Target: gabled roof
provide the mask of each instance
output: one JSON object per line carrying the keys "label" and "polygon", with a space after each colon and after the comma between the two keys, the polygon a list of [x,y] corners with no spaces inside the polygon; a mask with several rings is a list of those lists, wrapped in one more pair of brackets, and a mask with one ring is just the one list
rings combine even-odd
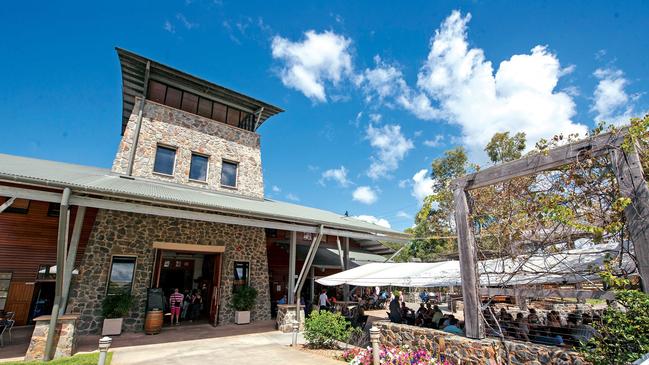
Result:
{"label": "gabled roof", "polygon": [[149,78],[169,84],[194,93],[207,95],[208,98],[233,106],[251,113],[262,112],[257,127],[270,117],[284,111],[280,108],[208,81],[199,78],[124,49],[116,48],[120,62],[122,74],[123,108],[122,135],[125,129],[135,104],[135,97],[142,97],[145,85],[146,65],[150,63]]}
{"label": "gabled roof", "polygon": [[384,235],[386,239],[404,240],[409,239],[409,235],[356,219],[327,211],[274,200],[252,198],[182,185],[141,178],[128,177],[116,174],[107,169],[8,155],[0,153],[0,180],[60,188],[68,187],[75,192],[140,201],[189,209],[203,209],[242,216],[313,225],[322,225],[333,228]]}

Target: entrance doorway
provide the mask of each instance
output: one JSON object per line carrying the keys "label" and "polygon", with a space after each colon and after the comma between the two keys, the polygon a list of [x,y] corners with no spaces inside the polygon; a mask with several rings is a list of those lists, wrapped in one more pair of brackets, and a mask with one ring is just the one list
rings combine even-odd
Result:
{"label": "entrance doorway", "polygon": [[[168,298],[176,288],[187,298],[183,304],[183,309],[181,313],[181,321],[187,322],[189,321],[203,323],[208,322],[214,325],[218,325],[218,311],[220,292],[222,253],[222,247],[173,244],[173,246],[157,248],[152,287],[162,289],[165,297],[165,313],[170,312]],[[212,252],[219,248],[221,252]]]}

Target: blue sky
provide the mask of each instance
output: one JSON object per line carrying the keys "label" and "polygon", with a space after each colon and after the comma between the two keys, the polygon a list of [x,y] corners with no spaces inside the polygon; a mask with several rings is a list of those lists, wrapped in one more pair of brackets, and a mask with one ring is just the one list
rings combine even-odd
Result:
{"label": "blue sky", "polygon": [[423,195],[429,192],[430,161],[456,145],[465,145],[474,160],[484,162],[483,145],[495,131],[526,131],[531,140],[561,132],[583,132],[601,118],[618,123],[633,115],[641,115],[649,109],[649,39],[646,28],[649,1],[518,2],[510,1],[435,2],[427,1],[401,3],[374,1],[284,2],[202,1],[150,2],[9,2],[0,15],[0,71],[0,119],[3,135],[0,152],[110,168],[120,136],[121,81],[115,45],[285,108],[286,112],[272,118],[260,128],[266,194],[271,197],[343,213],[372,216],[400,230],[411,225]]}

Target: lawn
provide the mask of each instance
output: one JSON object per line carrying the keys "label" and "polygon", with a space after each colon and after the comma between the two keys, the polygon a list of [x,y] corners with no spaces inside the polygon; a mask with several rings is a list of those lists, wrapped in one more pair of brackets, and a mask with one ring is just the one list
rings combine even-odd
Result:
{"label": "lawn", "polygon": [[[99,357],[99,353],[90,353],[88,354],[79,354],[72,357],[67,358],[63,358],[54,360],[47,363],[49,365],[96,365]],[[45,364],[45,362],[39,361],[31,361],[27,362],[23,361],[16,362],[10,362],[2,363],[2,365],[14,365],[37,364]],[[106,364],[107,365],[111,363],[112,355],[113,354],[109,352],[107,357]]]}

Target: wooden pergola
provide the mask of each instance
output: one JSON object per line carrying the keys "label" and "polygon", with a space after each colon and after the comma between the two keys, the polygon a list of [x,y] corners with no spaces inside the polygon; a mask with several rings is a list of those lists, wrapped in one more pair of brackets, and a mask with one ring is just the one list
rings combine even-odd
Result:
{"label": "wooden pergola", "polygon": [[635,144],[625,150],[622,145],[627,135],[625,130],[598,135],[550,150],[545,153],[540,153],[479,171],[454,180],[453,184],[455,205],[455,214],[464,304],[465,332],[468,338],[484,338],[484,328],[480,319],[481,313],[480,293],[475,239],[469,215],[468,196],[469,191],[520,177],[531,175],[573,163],[586,156],[609,156],[618,182],[621,195],[630,198],[631,202],[624,211],[627,222],[630,239],[633,243],[643,291],[649,294],[649,219],[646,218],[649,213],[649,189],[645,180],[639,156]]}

